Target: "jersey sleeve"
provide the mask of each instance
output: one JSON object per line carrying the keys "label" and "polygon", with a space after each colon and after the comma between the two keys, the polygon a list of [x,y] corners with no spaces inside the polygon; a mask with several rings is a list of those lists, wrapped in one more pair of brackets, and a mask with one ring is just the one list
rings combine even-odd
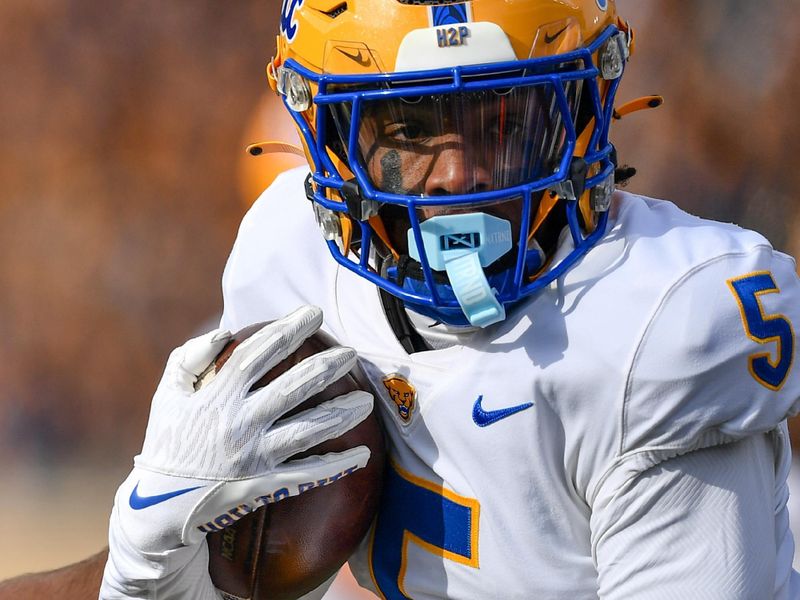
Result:
{"label": "jersey sleeve", "polygon": [[624,390],[618,453],[590,497],[592,544],[603,598],[648,597],[706,597],[710,598],[797,597],[798,580],[791,568],[794,546],[788,523],[786,479],[791,458],[785,420],[800,408],[800,377],[797,373],[795,327],[800,321],[800,290],[793,260],[763,244],[715,257],[691,269],[669,287],[646,324],[634,352]]}
{"label": "jersey sleeve", "polygon": [[797,371],[795,328],[800,322],[800,290],[793,260],[765,245],[743,252],[720,256],[693,269],[670,287],[646,324],[633,355],[626,383],[619,426],[620,436],[618,454],[602,478],[601,487],[615,489],[628,480],[664,460],[695,450],[741,439],[772,430],[800,408],[800,375]]}
{"label": "jersey sleeve", "polygon": [[794,545],[788,522],[786,480],[791,460],[785,419],[797,412],[800,399],[800,377],[797,373],[795,327],[800,321],[800,290],[793,260],[764,243],[702,262],[677,279],[657,303],[632,354],[624,391],[617,452],[587,499],[591,507],[591,541],[602,598],[797,598],[799,580],[791,568]]}
{"label": "jersey sleeve", "polygon": [[665,291],[642,322],[628,364],[615,426],[617,434],[613,454],[606,456],[585,498],[593,510],[600,509],[636,477],[664,461],[696,450],[742,440],[746,437],[771,431],[800,409],[800,376],[797,371],[795,329],[800,320],[800,286],[792,258],[776,252],[763,241],[700,261],[664,286]]}

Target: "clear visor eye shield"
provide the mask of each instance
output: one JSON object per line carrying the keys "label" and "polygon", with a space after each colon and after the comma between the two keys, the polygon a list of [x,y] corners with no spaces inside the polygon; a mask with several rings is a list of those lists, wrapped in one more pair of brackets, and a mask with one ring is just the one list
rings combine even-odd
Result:
{"label": "clear visor eye shield", "polygon": [[[614,179],[613,146],[607,140],[616,91],[627,59],[627,37],[611,25],[588,47],[552,57],[422,71],[363,75],[316,74],[290,59],[277,71],[278,88],[306,143],[314,165],[306,188],[336,261],[399,298],[410,308],[450,324],[484,327],[505,319],[507,308],[552,282],[585,254],[604,235]],[[558,261],[549,265],[531,232],[539,201],[547,189],[559,196],[564,206],[573,248]],[[418,264],[417,277],[407,277],[394,268],[378,271],[370,262],[373,245],[386,241],[386,229],[378,214],[403,215],[405,253]],[[589,189],[592,210],[598,215],[594,229],[584,234],[578,200]],[[360,230],[343,237],[359,243],[343,242],[341,214],[347,214]],[[585,134],[580,139],[576,126],[578,104],[589,110]],[[316,103],[316,137],[300,114]],[[333,147],[351,173],[341,173],[328,151]],[[610,82],[601,96],[598,77]],[[319,88],[312,100],[307,80]]]}

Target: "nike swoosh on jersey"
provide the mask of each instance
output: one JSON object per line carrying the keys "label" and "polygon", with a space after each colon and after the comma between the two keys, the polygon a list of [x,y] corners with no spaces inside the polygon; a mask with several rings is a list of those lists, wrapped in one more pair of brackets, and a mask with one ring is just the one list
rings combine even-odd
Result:
{"label": "nike swoosh on jersey", "polygon": [[198,489],[204,486],[188,488],[151,496],[141,496],[138,492],[138,481],[129,498],[129,504],[132,509],[137,510],[141,510],[155,505]]}
{"label": "nike swoosh on jersey", "polygon": [[511,407],[495,410],[484,410],[482,406],[482,394],[474,403],[472,415],[473,421],[480,427],[486,427],[515,414],[525,410],[533,406],[532,402],[526,403]]}

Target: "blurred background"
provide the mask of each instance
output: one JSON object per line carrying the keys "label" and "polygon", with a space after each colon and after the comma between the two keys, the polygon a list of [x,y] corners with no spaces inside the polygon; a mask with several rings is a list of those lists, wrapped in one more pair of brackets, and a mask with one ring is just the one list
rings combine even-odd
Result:
{"label": "blurred background", "polygon": [[[247,142],[292,138],[293,132],[268,92],[263,68],[273,53],[279,8],[277,0],[171,0],[4,0],[0,5],[0,236],[4,249],[0,254],[0,505],[13,534],[0,540],[0,577],[64,565],[101,549],[113,495],[140,446],[152,394],[169,351],[190,336],[213,325],[221,310],[220,277],[241,216],[276,172],[297,163],[285,156],[250,158],[243,153]],[[661,109],[632,115],[617,124],[615,136],[622,161],[638,168],[629,190],[668,199],[697,214],[760,230],[781,250],[800,255],[800,207],[795,197],[800,171],[792,162],[800,150],[800,123],[795,92],[800,92],[800,11],[795,2],[733,0],[618,0],[618,6],[638,30],[638,46],[622,87],[621,102],[650,93],[662,93],[668,101]]]}

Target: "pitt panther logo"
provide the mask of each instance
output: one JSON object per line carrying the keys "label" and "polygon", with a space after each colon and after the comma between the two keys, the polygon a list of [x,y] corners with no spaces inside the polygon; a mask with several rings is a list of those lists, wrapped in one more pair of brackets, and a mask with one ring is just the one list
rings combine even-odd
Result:
{"label": "pitt panther logo", "polygon": [[417,392],[413,385],[409,383],[407,379],[398,373],[394,373],[387,376],[383,379],[383,383],[392,399],[396,405],[398,413],[404,425],[410,423],[416,403]]}
{"label": "pitt panther logo", "polygon": [[280,32],[287,37],[286,38],[289,43],[293,42],[297,32],[298,25],[296,21],[294,21],[295,12],[302,7],[304,0],[282,0],[282,4],[280,22]]}

